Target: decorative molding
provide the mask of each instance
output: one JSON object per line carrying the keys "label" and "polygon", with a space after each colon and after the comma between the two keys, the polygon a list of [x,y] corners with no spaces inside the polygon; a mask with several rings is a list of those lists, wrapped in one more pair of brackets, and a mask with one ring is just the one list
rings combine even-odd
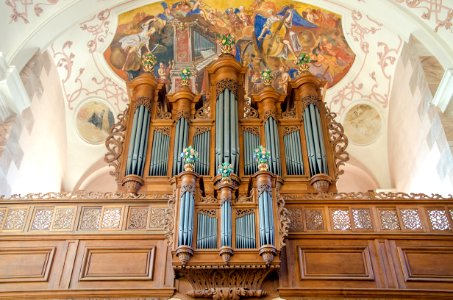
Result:
{"label": "decorative molding", "polygon": [[105,145],[107,149],[107,153],[105,154],[104,159],[109,165],[109,166],[113,166],[114,170],[110,171],[110,175],[114,176],[116,181],[118,185],[121,185],[120,176],[121,162],[120,158],[123,152],[123,148],[124,144],[127,126],[128,110],[128,106],[124,111],[117,116],[117,121],[112,127],[110,131],[110,135],[106,139]]}
{"label": "decorative molding", "polygon": [[284,196],[286,200],[453,200],[453,195],[449,195],[445,197],[439,194],[433,194],[429,195],[421,193],[413,193],[391,192],[358,192],[354,193],[325,193],[295,194],[285,194]]}
{"label": "decorative molding", "polygon": [[326,114],[328,122],[328,127],[331,145],[334,153],[335,163],[335,178],[338,179],[340,174],[341,176],[344,172],[344,170],[340,169],[349,159],[349,154],[346,150],[348,143],[348,139],[344,132],[344,127],[339,123],[335,120],[336,116],[336,113],[332,113],[326,104]]}

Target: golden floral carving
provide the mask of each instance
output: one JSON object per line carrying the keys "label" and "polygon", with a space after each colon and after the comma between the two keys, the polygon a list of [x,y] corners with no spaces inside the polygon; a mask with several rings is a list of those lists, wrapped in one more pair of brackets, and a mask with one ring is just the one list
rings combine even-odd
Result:
{"label": "golden floral carving", "polygon": [[224,79],[216,83],[216,99],[220,93],[222,93],[225,89],[229,89],[235,96],[237,100],[238,98],[238,83],[230,79]]}

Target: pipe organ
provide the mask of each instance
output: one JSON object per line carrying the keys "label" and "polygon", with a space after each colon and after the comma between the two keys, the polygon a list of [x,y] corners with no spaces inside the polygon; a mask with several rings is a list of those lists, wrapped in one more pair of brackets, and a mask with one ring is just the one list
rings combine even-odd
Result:
{"label": "pipe organ", "polygon": [[[336,193],[336,182],[341,172],[338,167],[347,160],[347,140],[340,125],[326,106],[321,91],[325,83],[308,72],[302,72],[288,84],[285,95],[266,83],[256,94],[246,95],[244,89],[245,68],[231,55],[223,54],[206,68],[205,96],[194,93],[187,80],[168,94],[164,82],[145,72],[127,83],[130,106],[119,119],[106,143],[109,152],[105,159],[113,166],[120,193],[41,194],[0,198],[0,298],[13,299],[21,298],[140,297],[188,299],[193,298],[231,299],[297,299],[306,297],[328,299],[347,295],[351,298],[386,298],[405,299],[413,297],[451,299],[453,292],[453,246],[452,237],[453,199],[434,195],[391,193]],[[201,38],[198,47],[205,46]]]}
{"label": "pipe organ", "polygon": [[[128,143],[126,168],[121,172],[120,187],[131,193],[165,192],[174,194],[175,198],[172,208],[173,230],[169,238],[172,251],[172,262],[175,272],[187,277],[195,269],[207,276],[212,268],[227,268],[228,272],[241,273],[246,265],[265,276],[280,269],[280,254],[285,244],[284,240],[288,234],[287,215],[282,195],[299,191],[305,193],[336,192],[335,183],[338,170],[334,155],[335,150],[330,142],[328,127],[329,118],[321,96],[322,82],[308,72],[303,73],[290,83],[287,94],[280,94],[270,85],[265,85],[261,91],[245,99],[243,87],[245,68],[236,61],[232,55],[224,54],[206,68],[208,88],[206,97],[194,94],[188,85],[181,86],[173,93],[161,97],[163,86],[156,83],[149,74],[141,75],[129,83],[133,108],[129,115],[130,138]],[[261,144],[271,153],[265,169],[256,159],[256,151]],[[181,154],[189,144],[198,152],[198,159],[191,164],[187,164]],[[259,285],[249,286],[243,296],[252,297],[263,293]],[[205,297],[212,296],[212,291],[195,286],[191,294]],[[228,176],[218,175],[216,170],[221,164],[229,165],[232,173]],[[146,78],[149,90],[137,89],[137,82]],[[139,167],[139,172],[131,172],[130,167],[136,156]],[[139,105],[137,99],[151,99],[149,106]],[[170,107],[165,118],[159,112],[162,107]],[[222,288],[214,288],[215,292],[221,293]],[[200,107],[208,114],[199,112]],[[202,43],[204,39],[194,36]]]}

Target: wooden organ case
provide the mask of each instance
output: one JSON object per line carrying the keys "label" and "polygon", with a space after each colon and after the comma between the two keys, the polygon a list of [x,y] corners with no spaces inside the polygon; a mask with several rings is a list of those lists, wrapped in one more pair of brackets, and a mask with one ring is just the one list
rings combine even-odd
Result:
{"label": "wooden organ case", "polygon": [[[453,199],[434,195],[391,193],[337,193],[336,182],[341,172],[340,167],[348,158],[346,137],[324,102],[324,83],[309,72],[302,72],[288,84],[287,94],[281,94],[265,82],[258,92],[249,96],[244,93],[245,68],[231,55],[223,54],[206,68],[207,95],[193,94],[194,82],[189,80],[167,95],[165,85],[150,73],[143,73],[127,83],[131,105],[119,117],[106,142],[107,149],[106,160],[114,169],[112,173],[118,185],[118,193],[40,194],[0,199],[0,298],[88,298],[93,297],[143,299],[193,298],[236,299],[246,298],[278,299],[385,298],[432,297],[448,299],[453,298],[453,242],[452,237]],[[254,152],[261,144],[271,152],[265,169],[254,160]],[[185,164],[180,154],[190,145],[200,154],[194,165]],[[223,163],[231,164],[232,174],[226,178],[217,174],[217,167]]]}

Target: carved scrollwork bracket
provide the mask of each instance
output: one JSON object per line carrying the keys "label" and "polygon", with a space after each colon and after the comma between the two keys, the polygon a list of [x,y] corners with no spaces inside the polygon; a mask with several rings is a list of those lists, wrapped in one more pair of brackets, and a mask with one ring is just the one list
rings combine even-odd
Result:
{"label": "carved scrollwork bracket", "polygon": [[121,164],[120,158],[123,152],[123,144],[125,139],[125,135],[127,127],[127,118],[129,109],[127,107],[124,111],[117,116],[117,121],[110,130],[110,134],[107,138],[105,144],[107,151],[105,155],[104,159],[109,165],[114,167],[114,170],[110,171],[110,174],[114,176],[117,183],[120,184],[119,175]]}
{"label": "carved scrollwork bracket", "polygon": [[342,125],[335,120],[336,114],[331,112],[326,104],[326,114],[328,122],[328,127],[330,138],[331,145],[334,152],[335,164],[335,178],[338,179],[339,175],[343,174],[344,170],[340,169],[340,167],[345,165],[345,164],[349,159],[349,154],[346,150],[348,143],[348,138],[344,133],[344,129]]}
{"label": "carved scrollwork bracket", "polygon": [[157,119],[171,119],[171,112],[165,111],[164,110],[161,103],[160,102],[157,106]]}
{"label": "carved scrollwork bracket", "polygon": [[171,248],[173,247],[174,235],[175,230],[174,227],[174,223],[176,207],[176,195],[171,195],[173,196],[169,196],[168,203],[168,207],[166,216],[166,220],[164,224],[164,231],[168,246]]}
{"label": "carved scrollwork bracket", "polygon": [[258,119],[259,115],[257,110],[251,106],[251,98],[249,97],[245,97],[244,106],[244,113],[243,115],[245,119]]}
{"label": "carved scrollwork bracket", "polygon": [[277,205],[278,209],[279,225],[279,238],[280,248],[286,245],[285,243],[285,239],[287,238],[291,221],[289,217],[289,213],[287,209],[286,207],[285,209],[285,202],[284,198],[280,195],[279,194]]}

